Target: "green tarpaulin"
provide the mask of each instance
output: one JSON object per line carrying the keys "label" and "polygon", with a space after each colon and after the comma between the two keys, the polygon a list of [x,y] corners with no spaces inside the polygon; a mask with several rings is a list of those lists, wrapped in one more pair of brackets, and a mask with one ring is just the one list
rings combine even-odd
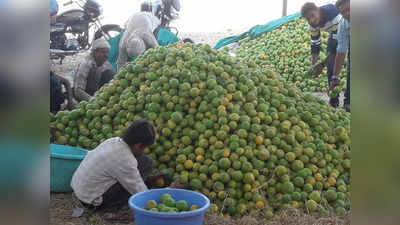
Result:
{"label": "green tarpaulin", "polygon": [[257,25],[253,27],[248,31],[239,35],[235,36],[228,37],[220,40],[218,42],[215,46],[214,49],[218,49],[229,44],[236,42],[246,37],[256,38],[257,37],[264,33],[269,32],[279,27],[284,24],[292,21],[300,17],[300,13],[295,14],[280,18],[281,19],[274,20],[264,25]]}
{"label": "green tarpaulin", "polygon": [[179,41],[180,40],[175,34],[170,31],[166,29],[161,29],[158,31],[158,35],[157,40],[159,45],[162,46],[167,46],[169,44],[173,44]]}
{"label": "green tarpaulin", "polygon": [[108,60],[112,65],[114,69],[114,71],[117,71],[117,68],[116,63],[118,58],[118,54],[119,44],[121,38],[123,34],[124,30],[122,30],[118,35],[108,40],[108,42],[110,45],[110,50]]}

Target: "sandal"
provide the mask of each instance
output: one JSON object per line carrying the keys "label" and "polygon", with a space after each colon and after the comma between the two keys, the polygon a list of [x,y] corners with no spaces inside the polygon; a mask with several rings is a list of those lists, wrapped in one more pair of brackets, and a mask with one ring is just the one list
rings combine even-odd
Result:
{"label": "sandal", "polygon": [[109,217],[106,217],[102,218],[106,221],[111,222],[128,223],[134,222],[135,220],[133,216],[131,215],[113,215]]}

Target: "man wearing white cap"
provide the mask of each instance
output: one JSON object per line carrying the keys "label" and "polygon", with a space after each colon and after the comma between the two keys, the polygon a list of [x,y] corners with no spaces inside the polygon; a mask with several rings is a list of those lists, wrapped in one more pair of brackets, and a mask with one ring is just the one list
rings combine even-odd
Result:
{"label": "man wearing white cap", "polygon": [[118,57],[117,62],[117,70],[119,70],[128,62],[144,53],[147,49],[158,46],[158,43],[153,33],[154,30],[159,26],[160,22],[155,16],[148,12],[138,12],[128,19],[125,25],[125,30],[121,38],[119,45]]}
{"label": "man wearing white cap", "polygon": [[74,81],[74,95],[77,101],[89,101],[95,93],[102,86],[106,83],[110,81],[113,77],[115,73],[111,64],[107,60],[110,50],[110,46],[106,40],[102,38],[93,41],[90,54],[86,57],[84,61],[79,64],[76,70]]}

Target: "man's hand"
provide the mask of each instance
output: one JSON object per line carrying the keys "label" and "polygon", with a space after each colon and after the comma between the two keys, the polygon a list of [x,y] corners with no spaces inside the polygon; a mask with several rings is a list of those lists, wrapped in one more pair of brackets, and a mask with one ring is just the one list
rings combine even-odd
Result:
{"label": "man's hand", "polygon": [[181,183],[177,180],[175,181],[174,182],[170,184],[169,188],[172,188],[183,189],[187,187],[187,184],[183,184]]}
{"label": "man's hand", "polygon": [[165,178],[166,174],[166,173],[161,172],[159,173],[147,176],[145,179],[146,182],[153,183],[158,179],[161,178]]}
{"label": "man's hand", "polygon": [[331,82],[329,87],[329,91],[333,90],[335,87],[340,85],[340,83],[338,79],[339,78],[333,78]]}
{"label": "man's hand", "polygon": [[313,70],[312,73],[315,77],[319,76],[322,72],[325,66],[326,65],[322,62],[323,63],[318,63],[317,65],[313,66]]}

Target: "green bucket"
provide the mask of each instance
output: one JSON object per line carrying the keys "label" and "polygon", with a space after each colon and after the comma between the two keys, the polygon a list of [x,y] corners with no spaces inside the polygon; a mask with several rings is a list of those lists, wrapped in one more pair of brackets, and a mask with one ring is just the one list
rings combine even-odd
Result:
{"label": "green bucket", "polygon": [[50,144],[50,190],[53,192],[73,192],[70,184],[73,175],[75,171],[79,166],[81,162],[88,152],[87,150],[69,146],[53,144]]}

